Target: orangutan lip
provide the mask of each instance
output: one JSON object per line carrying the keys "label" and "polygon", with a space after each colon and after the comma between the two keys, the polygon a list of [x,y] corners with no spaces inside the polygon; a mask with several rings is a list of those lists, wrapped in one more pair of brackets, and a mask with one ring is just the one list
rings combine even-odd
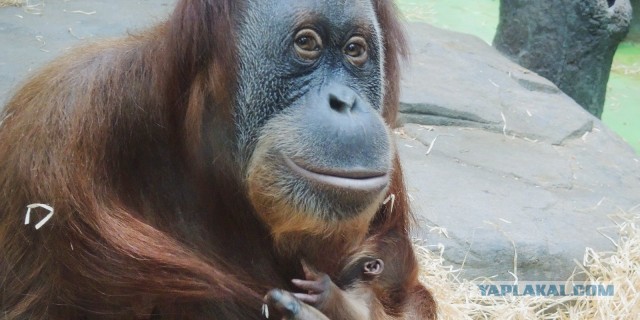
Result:
{"label": "orangutan lip", "polygon": [[325,184],[342,188],[367,191],[371,191],[383,189],[389,182],[388,174],[385,172],[379,172],[367,170],[344,170],[322,169],[309,169],[298,164],[288,157],[283,155],[286,164],[295,172],[308,179]]}

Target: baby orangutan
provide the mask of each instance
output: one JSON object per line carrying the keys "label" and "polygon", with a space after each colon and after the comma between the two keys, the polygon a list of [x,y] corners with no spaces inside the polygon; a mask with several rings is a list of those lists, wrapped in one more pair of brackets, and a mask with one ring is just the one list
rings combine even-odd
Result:
{"label": "baby orangutan", "polygon": [[384,262],[380,259],[368,257],[362,257],[346,267],[341,273],[337,282],[340,286],[332,281],[328,275],[317,271],[313,269],[303,261],[302,264],[306,279],[292,279],[294,286],[306,291],[306,293],[292,293],[277,289],[270,291],[265,298],[265,306],[271,306],[283,315],[282,319],[303,320],[340,319],[349,320],[361,319],[366,320],[380,318],[375,315],[384,315],[383,307],[375,297],[372,282],[384,271]]}

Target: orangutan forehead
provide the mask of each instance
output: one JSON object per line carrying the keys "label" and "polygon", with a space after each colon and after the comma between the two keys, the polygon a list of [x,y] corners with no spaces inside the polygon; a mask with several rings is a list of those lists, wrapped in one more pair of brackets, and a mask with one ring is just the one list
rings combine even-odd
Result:
{"label": "orangutan forehead", "polygon": [[293,21],[299,24],[310,21],[320,21],[331,22],[331,24],[340,25],[354,24],[357,25],[371,25],[376,23],[374,10],[371,1],[367,0],[300,0],[286,0],[275,2],[269,1],[270,13],[271,17],[287,20],[293,18]]}

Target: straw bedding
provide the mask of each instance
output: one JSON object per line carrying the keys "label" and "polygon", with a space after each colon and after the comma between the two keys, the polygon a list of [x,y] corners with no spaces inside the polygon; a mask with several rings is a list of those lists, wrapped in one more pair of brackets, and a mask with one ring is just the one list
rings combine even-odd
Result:
{"label": "straw bedding", "polygon": [[635,319],[640,313],[640,214],[619,214],[611,217],[618,232],[619,239],[610,239],[614,244],[616,249],[612,252],[598,252],[586,247],[584,260],[580,262],[576,261],[577,270],[570,279],[585,279],[592,282],[605,283],[614,285],[615,291],[612,298],[594,297],[571,297],[517,296],[492,297],[482,296],[477,283],[491,283],[490,279],[477,279],[472,282],[458,278],[459,271],[447,266],[441,254],[446,248],[439,247],[438,253],[416,243],[416,250],[420,260],[422,281],[429,287],[439,305],[439,319]]}

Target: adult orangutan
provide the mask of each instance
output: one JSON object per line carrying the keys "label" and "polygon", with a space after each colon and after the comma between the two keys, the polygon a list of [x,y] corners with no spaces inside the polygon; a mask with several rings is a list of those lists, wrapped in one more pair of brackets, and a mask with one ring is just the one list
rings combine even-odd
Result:
{"label": "adult orangutan", "polygon": [[[181,0],[167,21],[143,33],[118,40],[98,42],[57,59],[31,78],[11,99],[0,117],[0,316],[13,319],[260,319],[264,300],[273,319],[350,319],[363,312],[376,319],[434,319],[436,307],[430,294],[417,280],[417,266],[407,231],[410,218],[400,166],[390,134],[398,102],[398,59],[406,49],[393,4],[388,0]],[[352,268],[364,256],[384,260],[384,270],[369,266]],[[371,281],[360,281],[361,269],[376,275]],[[25,224],[27,205],[33,222]],[[32,204],[48,204],[52,213]],[[302,264],[310,266],[319,273],[305,271]],[[396,200],[381,204],[391,194]]]}

